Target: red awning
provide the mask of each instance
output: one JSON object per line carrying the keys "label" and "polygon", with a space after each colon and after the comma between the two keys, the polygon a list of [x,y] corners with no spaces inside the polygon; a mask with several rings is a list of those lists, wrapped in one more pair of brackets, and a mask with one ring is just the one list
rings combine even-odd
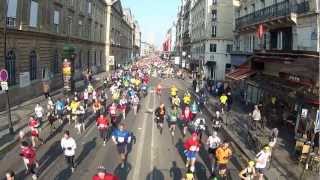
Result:
{"label": "red awning", "polygon": [[257,72],[248,68],[240,68],[238,69],[237,69],[228,73],[227,75],[226,73],[226,77],[233,80],[240,80],[248,77],[256,73]]}

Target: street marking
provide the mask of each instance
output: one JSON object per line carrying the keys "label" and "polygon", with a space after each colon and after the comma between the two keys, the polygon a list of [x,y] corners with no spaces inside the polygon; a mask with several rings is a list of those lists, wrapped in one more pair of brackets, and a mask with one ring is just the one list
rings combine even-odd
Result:
{"label": "street marking", "polygon": [[[148,113],[144,113],[142,120],[143,120],[142,129],[142,131],[138,138],[139,142],[138,140],[139,144],[137,150],[136,165],[134,169],[133,176],[132,176],[134,180],[139,179],[139,175],[141,167],[142,161],[142,157],[144,145],[145,139],[144,141],[146,134],[146,125]],[[147,103],[145,103],[145,109],[150,103],[150,95],[146,97],[148,98]]]}
{"label": "street marking", "polygon": [[[152,117],[152,127],[151,140],[151,144],[150,159],[151,163],[150,161],[150,167],[149,171],[152,172],[153,172],[154,160],[153,154],[154,154],[153,152],[155,148],[154,145],[154,125],[155,127],[154,121],[155,117],[153,112]],[[156,94],[153,94],[153,103],[152,107],[154,110],[155,106]],[[149,179],[153,179],[153,173],[151,173],[151,178]]]}

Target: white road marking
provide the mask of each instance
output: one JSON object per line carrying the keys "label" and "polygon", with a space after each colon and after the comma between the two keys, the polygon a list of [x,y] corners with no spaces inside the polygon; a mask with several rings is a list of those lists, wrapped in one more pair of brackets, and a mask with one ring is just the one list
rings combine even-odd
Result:
{"label": "white road marking", "polygon": [[[155,117],[154,116],[154,112],[152,115],[152,126],[151,141],[151,145],[150,158],[151,162],[150,163],[150,167],[149,172],[153,172],[154,164],[154,158],[153,156],[155,147],[154,144],[154,130],[155,132],[154,127],[155,126],[154,121]],[[152,107],[154,110],[155,106],[156,94],[154,94],[153,97],[153,103]],[[153,179],[153,173],[151,173],[151,178],[149,179]]]}
{"label": "white road marking", "polygon": [[[141,133],[138,138],[138,145],[137,152],[136,163],[133,174],[132,178],[133,180],[140,179],[139,176],[140,171],[142,162],[142,155],[145,139],[144,141],[146,134],[146,125],[148,113],[144,113],[142,120],[143,120],[142,126],[142,130]],[[149,105],[150,101],[150,96],[147,96],[148,100],[147,99],[147,103],[145,103],[145,108]]]}

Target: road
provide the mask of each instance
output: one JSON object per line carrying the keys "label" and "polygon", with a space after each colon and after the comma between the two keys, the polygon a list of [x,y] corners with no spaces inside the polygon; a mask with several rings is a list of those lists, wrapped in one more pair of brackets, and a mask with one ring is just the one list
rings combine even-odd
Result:
{"label": "road", "polygon": [[[157,108],[162,101],[169,110],[170,105],[168,89],[173,83],[178,87],[180,96],[182,96],[184,90],[191,82],[173,79],[171,80],[161,80],[153,78],[151,82],[151,87],[155,87],[160,81],[165,88],[160,98],[151,90],[148,95],[142,100],[140,110],[136,116],[131,111],[123,122],[129,130],[133,132],[135,138],[130,148],[127,162],[124,168],[119,167],[119,159],[116,148],[112,141],[108,141],[107,145],[103,146],[94,122],[93,116],[89,116],[87,120],[87,128],[84,134],[77,135],[73,124],[69,125],[67,124],[57,129],[56,133],[49,137],[46,143],[40,147],[37,153],[38,160],[40,161],[40,167],[39,171],[40,175],[39,179],[60,180],[70,179],[79,180],[89,180],[96,172],[96,168],[100,165],[104,165],[109,171],[113,172],[119,176],[121,180],[165,180],[169,179],[180,180],[185,172],[185,159],[183,153],[183,143],[185,139],[182,135],[181,131],[178,127],[173,140],[168,129],[168,124],[165,123],[163,134],[161,135],[155,125],[154,120],[153,111]],[[60,146],[60,140],[63,134],[63,131],[69,129],[71,132],[71,136],[74,137],[77,143],[76,158],[76,169],[73,174],[66,166]],[[4,174],[6,169],[13,169],[17,174],[17,179],[31,179],[31,176],[25,177],[24,172],[24,166],[21,159],[18,155],[19,148],[18,146],[1,158],[0,166],[5,168],[1,168],[0,173]],[[209,178],[208,161],[208,155],[205,148],[201,148],[196,165],[196,178],[202,180]],[[237,174],[239,166],[235,156],[229,168],[232,174]],[[43,134],[48,134],[48,130],[44,130]],[[206,134],[202,139],[206,141]]]}

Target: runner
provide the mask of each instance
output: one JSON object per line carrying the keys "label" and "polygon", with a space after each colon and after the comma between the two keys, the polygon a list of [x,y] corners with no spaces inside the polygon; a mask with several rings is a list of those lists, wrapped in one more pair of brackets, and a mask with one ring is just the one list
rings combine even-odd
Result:
{"label": "runner", "polygon": [[208,137],[206,145],[207,143],[208,147],[208,152],[211,164],[211,172],[213,176],[215,170],[216,164],[216,157],[215,159],[216,150],[220,145],[221,144],[221,140],[218,136],[216,131],[215,131],[212,133],[213,134]]}
{"label": "runner", "polygon": [[254,164],[255,165],[254,161],[249,161],[248,164],[248,166],[239,173],[239,177],[243,180],[254,180],[255,174],[256,173],[255,170]]}
{"label": "runner", "polygon": [[85,122],[84,124],[85,119],[86,115],[85,117],[86,111],[83,104],[81,102],[79,106],[78,105],[77,114],[78,117],[77,118],[76,127],[78,131],[78,134],[80,134],[85,131]]}
{"label": "runner", "polygon": [[159,83],[156,88],[156,94],[159,96],[161,96],[162,87],[160,83]]}
{"label": "runner", "polygon": [[118,122],[117,115],[117,105],[114,103],[113,102],[109,108],[109,113],[111,120],[111,121],[113,128],[116,128],[117,126],[117,120]]}
{"label": "runner", "polygon": [[51,132],[57,128],[54,126],[54,123],[56,119],[56,117],[54,115],[53,111],[48,111],[47,114],[47,118],[49,122],[50,126],[50,130]]}
{"label": "runner", "polygon": [[95,117],[98,117],[101,113],[101,109],[102,109],[100,101],[97,99],[96,99],[93,104],[92,106],[94,114],[95,114]]}
{"label": "runner", "polygon": [[83,93],[83,96],[84,106],[86,110],[88,108],[89,100],[89,94],[88,89],[85,89]]}
{"label": "runner", "polygon": [[64,101],[60,98],[56,101],[55,106],[55,111],[56,117],[62,125],[63,122],[63,118],[65,106]]}
{"label": "runner", "polygon": [[98,170],[97,174],[92,177],[92,180],[118,180],[120,179],[116,176],[112,174],[107,172],[105,168],[106,167],[101,166],[99,168],[98,166],[97,172]]}
{"label": "runner", "polygon": [[124,120],[126,116],[127,104],[128,103],[127,99],[125,95],[124,94],[120,100],[119,104],[120,108],[121,113],[122,111],[122,116],[123,120]]}
{"label": "runner", "polygon": [[[73,97],[75,98],[72,100],[70,104],[71,114],[71,120],[74,121],[75,127],[76,128],[77,115],[77,111],[79,104],[77,97]],[[69,124],[71,124],[71,121],[69,121]]]}
{"label": "runner", "polygon": [[176,127],[176,125],[179,113],[178,109],[175,105],[170,113],[170,120],[169,118],[170,122],[170,129],[169,127],[172,136],[174,136],[175,131]]}
{"label": "runner", "polygon": [[100,135],[100,136],[103,141],[103,144],[105,147],[107,139],[108,138],[107,135],[107,130],[109,126],[109,121],[103,114],[99,114],[101,115],[97,118],[96,124],[98,128]]}
{"label": "runner", "polygon": [[6,172],[6,180],[15,180],[15,175],[14,171],[10,170]]}
{"label": "runner", "polygon": [[194,172],[195,168],[195,166],[196,156],[199,151],[200,147],[200,145],[197,134],[195,133],[193,133],[192,136],[185,141],[184,146],[185,150],[185,154],[187,158],[186,166],[188,169],[189,167],[191,172]]}
{"label": "runner", "polygon": [[187,92],[185,92],[183,99],[183,101],[185,105],[185,106],[189,106],[191,102],[191,95],[188,90]]}
{"label": "runner", "polygon": [[194,122],[195,130],[198,135],[200,139],[201,142],[202,139],[202,135],[204,131],[205,133],[206,127],[206,122],[205,117],[202,112],[201,110],[200,113],[197,117]]}
{"label": "runner", "polygon": [[190,122],[191,122],[193,117],[189,107],[187,106],[186,106],[181,115],[181,116],[180,120],[182,121],[183,129],[183,136],[185,136],[186,135],[189,123]]}
{"label": "runner", "polygon": [[166,113],[165,107],[163,103],[161,103],[161,105],[155,110],[155,114],[157,122],[157,127],[159,128],[160,132],[160,134],[162,134],[163,126],[163,124]]}
{"label": "runner", "polygon": [[131,137],[129,132],[125,129],[123,124],[120,124],[119,127],[112,132],[112,138],[113,142],[117,145],[118,152],[120,156],[121,162],[121,168],[123,168],[125,164],[127,149],[127,143],[128,145],[131,141]]}
{"label": "runner", "polygon": [[173,107],[176,106],[176,107],[180,107],[180,99],[177,95],[173,97],[172,96],[171,102]]}
{"label": "runner", "polygon": [[136,95],[135,94],[132,100],[132,104],[134,113],[135,116],[137,114],[139,103],[139,97]]}
{"label": "runner", "polygon": [[221,178],[225,178],[227,175],[227,166],[232,155],[232,152],[230,148],[229,149],[229,144],[228,142],[224,142],[219,148],[217,148],[216,152],[215,156],[216,155],[218,169],[218,173]]}
{"label": "runner", "polygon": [[35,118],[32,115],[29,119],[29,123],[28,125],[31,131],[31,139],[33,148],[37,147],[36,146],[36,141],[40,141],[41,143],[41,145],[45,143],[44,142],[42,138],[40,138],[39,132],[40,124],[39,120]]}
{"label": "runner", "polygon": [[35,112],[35,118],[40,121],[39,122],[41,125],[43,121],[42,122],[43,119],[44,111],[43,107],[39,104],[37,103],[34,110]]}
{"label": "runner", "polygon": [[270,158],[270,148],[269,146],[265,146],[256,156],[256,163],[255,167],[259,176],[259,180],[263,180],[264,178],[264,176],[267,164]]}
{"label": "runner", "polygon": [[70,136],[70,132],[67,130],[66,132],[65,130],[64,136],[61,140],[61,146],[64,152],[64,156],[67,163],[70,168],[71,166],[71,170],[73,173],[75,168],[74,159],[75,155],[75,151],[77,147],[75,140]]}
{"label": "runner", "polygon": [[37,178],[36,167],[37,169],[38,165],[36,158],[36,153],[35,149],[33,149],[30,145],[29,147],[29,143],[25,141],[22,141],[21,144],[20,156],[22,157],[27,170],[26,173],[27,174],[31,173],[32,177],[33,180],[36,180]]}

